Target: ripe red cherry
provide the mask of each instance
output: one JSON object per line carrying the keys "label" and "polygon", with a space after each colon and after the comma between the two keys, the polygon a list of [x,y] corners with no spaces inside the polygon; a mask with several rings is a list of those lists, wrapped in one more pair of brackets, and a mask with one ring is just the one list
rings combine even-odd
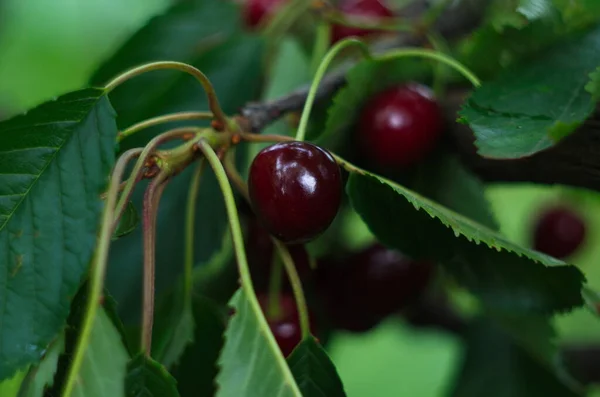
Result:
{"label": "ripe red cherry", "polygon": [[412,83],[390,88],[374,96],[362,110],[358,124],[357,139],[359,147],[371,162],[381,168],[390,169],[400,169],[412,165],[423,158],[435,145],[442,131],[443,124],[441,111],[428,88],[419,84]]}
{"label": "ripe red cherry", "polygon": [[340,204],[342,191],[341,175],[339,167],[329,152],[315,145],[304,142],[287,142],[275,144],[264,149],[254,158],[250,168],[248,183],[250,198],[253,209],[262,225],[273,235],[287,244],[306,242],[318,236],[330,225],[337,213]]}
{"label": "ripe red cherry", "polygon": [[[380,0],[345,0],[339,6],[339,10],[346,15],[377,19],[378,18],[392,17],[393,15],[392,11]],[[336,42],[344,38],[352,36],[365,36],[378,32],[375,30],[367,30],[354,27],[348,27],[340,25],[334,25],[332,29],[332,41]]]}
{"label": "ripe red cherry", "polygon": [[575,252],[581,245],[585,239],[586,227],[584,220],[576,213],[567,207],[559,206],[547,210],[541,214],[535,226],[534,235],[534,248],[539,251],[557,258],[564,258],[569,256]]}
{"label": "ripe red cherry", "polygon": [[290,295],[286,294],[279,295],[279,311],[275,317],[269,314],[269,299],[267,295],[261,295],[258,297],[262,309],[266,316],[270,328],[284,356],[287,357],[300,342],[302,338],[298,312],[296,306],[294,298]]}
{"label": "ripe red cherry", "polygon": [[268,18],[274,14],[275,12],[286,0],[247,0],[244,5],[243,15],[246,25],[250,27],[256,27],[263,19]]}
{"label": "ripe red cherry", "polygon": [[325,269],[326,264],[319,263],[319,272],[318,287],[324,298],[325,306],[338,327],[357,332],[368,330],[377,324],[380,320],[393,313],[406,307],[415,301],[426,288],[433,274],[433,267],[430,262],[413,260],[394,250],[389,249],[379,244],[375,244],[351,256],[344,261]]}

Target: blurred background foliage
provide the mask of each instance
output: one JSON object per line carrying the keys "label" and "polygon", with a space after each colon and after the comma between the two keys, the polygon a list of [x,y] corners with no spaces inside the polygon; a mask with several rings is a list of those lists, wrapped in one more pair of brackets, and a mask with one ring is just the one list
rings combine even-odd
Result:
{"label": "blurred background foliage", "polygon": [[[126,39],[149,19],[169,6],[169,0],[4,0],[0,5],[0,119],[16,114],[60,94],[83,87],[100,63],[111,55]],[[463,347],[456,337],[435,331],[417,330],[403,326],[401,319],[390,319],[373,331],[363,335],[340,334],[335,336],[328,347],[350,396],[387,396],[408,395],[425,397],[443,395],[460,363]],[[531,226],[537,211],[552,202],[565,202],[572,205],[585,215],[589,232],[586,244],[570,261],[581,267],[593,287],[600,288],[600,234],[600,194],[558,187],[523,185],[494,185],[488,187],[486,192],[504,233],[510,238],[525,245],[529,245]],[[596,340],[600,334],[600,321],[583,308],[556,320],[561,342],[583,342]],[[349,232],[362,229],[361,225],[355,225]],[[281,94],[271,91],[268,96]]]}

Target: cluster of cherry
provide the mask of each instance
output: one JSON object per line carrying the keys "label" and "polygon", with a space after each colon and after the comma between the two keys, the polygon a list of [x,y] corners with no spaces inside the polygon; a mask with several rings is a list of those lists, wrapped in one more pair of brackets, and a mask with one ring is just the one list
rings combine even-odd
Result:
{"label": "cluster of cherry", "polygon": [[[287,245],[304,286],[314,291],[315,308],[327,322],[335,328],[355,332],[367,331],[389,316],[413,305],[423,293],[435,274],[433,262],[417,261],[377,243],[361,251],[328,258],[319,258],[315,270],[310,266],[305,244],[318,236],[330,226],[336,216],[342,199],[343,177],[336,160],[327,150],[307,142],[283,142],[264,148],[254,159],[250,168],[248,183],[251,205],[247,225],[247,252],[252,275],[258,287],[260,301],[269,323],[283,353],[287,356],[300,341],[301,336],[297,309],[285,277],[281,294],[276,305],[271,305],[261,282],[271,276],[274,257],[272,235]],[[442,113],[430,89],[418,83],[407,83],[389,88],[373,96],[362,108],[355,130],[356,148],[374,170],[404,170],[422,161],[436,146],[444,126]],[[534,232],[534,248],[559,258],[570,256],[584,240],[585,225],[578,215],[568,209],[559,207],[551,209],[540,217]],[[392,12],[378,0],[349,0],[339,6],[344,13],[372,17],[390,17]],[[272,14],[284,0],[248,0],[245,4],[246,23],[253,26]],[[333,40],[372,33],[342,26],[334,26]],[[315,321],[310,322],[315,332]]]}

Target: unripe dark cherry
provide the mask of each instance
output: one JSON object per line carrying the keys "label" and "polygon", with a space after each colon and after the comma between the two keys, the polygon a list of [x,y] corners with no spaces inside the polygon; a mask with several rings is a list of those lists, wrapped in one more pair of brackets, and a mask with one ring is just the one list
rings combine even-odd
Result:
{"label": "unripe dark cherry", "polygon": [[[367,17],[375,19],[377,18],[392,17],[393,15],[392,11],[384,4],[382,0],[344,0],[339,6],[339,10],[346,15],[353,16]],[[332,29],[332,41],[336,42],[347,37],[356,36],[365,36],[378,32],[375,30],[367,30],[354,27],[350,27],[339,25],[334,25]]]}
{"label": "unripe dark cherry", "polygon": [[411,83],[390,88],[374,96],[362,110],[358,124],[357,143],[368,160],[380,168],[389,169],[401,169],[413,165],[424,157],[432,150],[441,134],[443,126],[443,118],[440,109],[429,88],[415,83]]}
{"label": "unripe dark cherry", "polygon": [[586,233],[586,225],[583,219],[571,209],[562,206],[558,206],[547,210],[540,215],[535,226],[534,235],[534,249],[560,259],[565,258],[573,254],[581,245],[584,242]]}
{"label": "unripe dark cherry", "polygon": [[382,319],[391,314],[406,307],[415,301],[426,288],[432,277],[434,269],[432,263],[425,261],[416,261],[409,258],[397,251],[389,249],[379,244],[375,244],[353,255],[343,262],[326,269],[327,264],[319,265],[320,275],[317,285],[325,299],[325,304],[330,316],[339,327],[356,332],[360,332],[370,329]]}
{"label": "unripe dark cherry", "polygon": [[264,149],[254,158],[250,168],[248,184],[252,207],[259,220],[267,231],[285,243],[291,244],[306,242],[321,234],[331,223],[336,215],[340,204],[342,191],[341,172],[334,158],[324,149],[306,142],[287,142],[275,144]]}
{"label": "unripe dark cherry", "polygon": [[250,27],[255,27],[259,25],[263,19],[268,18],[273,15],[276,11],[286,0],[247,0],[244,4],[243,15],[246,25]]}

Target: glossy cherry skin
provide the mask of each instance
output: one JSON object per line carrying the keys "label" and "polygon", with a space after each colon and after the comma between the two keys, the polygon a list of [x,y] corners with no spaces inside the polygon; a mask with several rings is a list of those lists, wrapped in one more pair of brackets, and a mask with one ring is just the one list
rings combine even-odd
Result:
{"label": "glossy cherry skin", "polygon": [[433,265],[426,261],[415,261],[394,250],[389,249],[379,244],[375,244],[349,257],[336,265],[329,265],[329,269],[324,268],[327,264],[319,264],[318,288],[323,298],[324,304],[329,313],[330,317],[338,327],[356,332],[366,331],[374,326],[385,317],[414,303],[426,288],[433,275]]}
{"label": "glossy cherry skin", "polygon": [[263,19],[268,18],[273,15],[276,11],[286,0],[247,0],[244,4],[243,14],[244,20],[247,26],[252,27],[256,27]]}
{"label": "glossy cherry skin", "polygon": [[411,166],[426,156],[435,146],[441,134],[443,126],[443,119],[441,111],[429,88],[415,83],[411,83],[390,88],[374,96],[361,111],[357,133],[357,142],[360,149],[369,161],[378,167],[386,170],[401,169]]}
{"label": "glossy cherry skin", "polygon": [[[393,15],[392,11],[384,4],[382,0],[344,0],[339,6],[339,10],[346,15],[377,19],[378,18],[392,17]],[[350,27],[339,25],[334,25],[332,28],[332,41],[336,42],[344,38],[354,36],[365,36],[378,32],[375,30],[367,30],[354,27]]]}
{"label": "glossy cherry skin", "polygon": [[[289,356],[293,350],[300,342],[302,338],[298,312],[293,296],[288,294],[282,294],[279,298],[279,316],[276,318],[268,316],[268,311],[269,299],[267,295],[260,295],[258,296],[261,307],[266,316],[270,328],[282,352],[285,357]],[[311,332],[315,331],[311,320]]]}
{"label": "glossy cherry skin", "polygon": [[267,231],[285,243],[290,244],[300,243],[309,241],[321,234],[331,223],[336,215],[340,204],[342,192],[342,182],[340,168],[329,152],[312,144],[304,142],[286,142],[269,146],[257,154],[251,165],[248,180],[249,193],[252,207],[260,222]]}
{"label": "glossy cherry skin", "polygon": [[585,239],[586,231],[586,225],[583,219],[576,213],[572,210],[566,207],[558,206],[547,210],[540,215],[535,226],[534,233],[534,249],[560,259],[565,258],[571,255],[581,246]]}

